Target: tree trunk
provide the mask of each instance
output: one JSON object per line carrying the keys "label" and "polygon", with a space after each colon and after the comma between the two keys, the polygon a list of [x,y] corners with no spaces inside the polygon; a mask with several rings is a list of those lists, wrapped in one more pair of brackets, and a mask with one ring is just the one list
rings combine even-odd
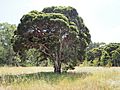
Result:
{"label": "tree trunk", "polygon": [[60,75],[61,71],[61,58],[62,46],[62,34],[61,36],[62,32],[60,28],[59,41],[60,45],[59,49],[56,50],[55,55],[54,67],[54,71],[55,73],[59,73]]}
{"label": "tree trunk", "polygon": [[54,63],[54,72],[60,74],[61,72],[61,65],[56,63],[55,65]]}
{"label": "tree trunk", "polygon": [[59,56],[56,52],[56,59],[54,61],[54,71],[55,73],[59,73],[60,75],[61,71],[61,62],[59,58]]}

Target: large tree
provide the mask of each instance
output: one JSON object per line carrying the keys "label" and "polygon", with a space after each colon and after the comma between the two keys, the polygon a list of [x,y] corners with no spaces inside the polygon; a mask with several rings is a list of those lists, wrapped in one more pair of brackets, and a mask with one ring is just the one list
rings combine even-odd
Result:
{"label": "large tree", "polygon": [[54,72],[60,73],[61,71],[61,66],[63,63],[66,67],[71,68],[72,68],[77,65],[78,61],[82,60],[84,55],[85,49],[90,42],[91,41],[89,32],[88,28],[84,25],[82,18],[78,16],[78,14],[75,8],[71,7],[64,7],[58,6],[60,7],[52,7],[44,8],[42,12],[34,11],[32,11],[27,14],[23,15],[23,16],[20,21],[21,21],[19,25],[18,26],[17,31],[15,31],[15,33],[14,40],[15,38],[14,45],[14,51],[20,54],[20,55],[26,50],[31,49],[29,48],[34,48],[38,49],[42,56],[44,56],[44,59],[48,60],[46,59],[48,58],[53,62],[54,66]]}

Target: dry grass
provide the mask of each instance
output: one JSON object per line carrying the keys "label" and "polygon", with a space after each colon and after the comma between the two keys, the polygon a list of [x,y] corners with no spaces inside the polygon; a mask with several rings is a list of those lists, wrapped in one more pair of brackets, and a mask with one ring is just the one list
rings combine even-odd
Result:
{"label": "dry grass", "polygon": [[27,74],[41,72],[52,72],[53,71],[53,67],[0,67],[0,75],[4,75],[9,74],[10,76],[10,74],[14,75],[19,74]]}
{"label": "dry grass", "polygon": [[[4,67],[4,70],[3,68],[1,69],[0,67],[0,69],[1,74],[8,74],[9,71],[9,74],[23,74],[25,71],[25,74],[34,72],[34,73],[43,71],[46,73],[41,73],[40,76],[41,78],[37,79],[39,78],[28,80],[29,78],[25,79],[27,80],[20,83],[12,83],[5,85],[1,84],[0,90],[120,90],[120,68],[118,67],[114,67],[110,68],[106,67],[76,67],[76,69],[72,71],[68,71],[71,72],[73,73],[70,73],[58,75],[53,73],[48,72],[51,71],[53,71],[53,68],[49,67],[50,68],[38,67],[22,67],[18,68],[14,67],[8,68]],[[4,73],[1,72],[2,71],[4,71]],[[11,71],[7,70],[10,69]]]}

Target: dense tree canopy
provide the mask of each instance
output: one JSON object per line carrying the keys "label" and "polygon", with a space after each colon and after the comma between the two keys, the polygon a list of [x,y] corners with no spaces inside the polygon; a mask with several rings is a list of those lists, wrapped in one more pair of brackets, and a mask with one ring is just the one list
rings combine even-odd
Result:
{"label": "dense tree canopy", "polygon": [[111,43],[97,48],[93,48],[93,49],[87,51],[86,56],[86,60],[89,61],[94,64],[94,63],[97,59],[97,64],[98,62],[97,66],[106,66],[110,64],[110,66],[120,66],[120,44],[118,43]]}
{"label": "dense tree canopy", "polygon": [[29,49],[32,48],[38,49],[42,56],[44,56],[44,58],[46,61],[48,57],[53,63],[54,65],[54,71],[57,72],[61,72],[61,65],[65,64],[63,65],[68,68],[66,69],[72,68],[77,65],[78,62],[83,59],[83,56],[86,48],[90,42],[91,40],[88,28],[87,28],[83,22],[82,18],[78,16],[78,14],[75,8],[71,7],[64,7],[61,6],[57,7],[50,7],[44,8],[42,12],[35,11],[35,10],[30,12],[27,14],[23,15],[23,17],[19,20],[21,21],[16,31],[15,30],[14,41],[14,51],[20,54],[22,54],[24,51]]}

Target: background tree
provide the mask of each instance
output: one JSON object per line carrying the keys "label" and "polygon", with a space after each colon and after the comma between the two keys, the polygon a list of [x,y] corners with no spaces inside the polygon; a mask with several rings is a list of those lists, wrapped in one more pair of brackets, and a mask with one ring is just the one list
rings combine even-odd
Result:
{"label": "background tree", "polygon": [[102,47],[106,45],[106,43],[102,42],[91,42],[88,46],[86,50],[88,50],[86,51],[90,50],[94,48],[97,48]]}
{"label": "background tree", "polygon": [[44,11],[40,12],[36,11],[32,11],[29,13],[23,16],[20,21],[22,22],[18,25],[17,31],[15,31],[14,42],[14,51],[22,55],[22,53],[31,48],[34,48],[38,50],[44,58],[45,60],[48,58],[53,61],[54,67],[54,72],[60,73],[61,71],[61,65],[63,64],[67,66],[69,68],[67,69],[72,68],[78,64],[78,61],[82,60],[84,55],[85,49],[90,42],[91,41],[89,31],[87,27],[83,24],[83,22],[82,18],[79,17],[77,12],[76,9],[75,9],[71,7],[63,7],[59,6],[61,7],[49,7],[42,10]]}
{"label": "background tree", "polygon": [[4,64],[8,65],[12,65],[13,64],[14,52],[12,46],[11,40],[15,30],[16,30],[16,26],[11,24],[5,23],[0,23],[0,64],[2,65],[6,65]]}
{"label": "background tree", "polygon": [[120,47],[114,51],[112,51],[112,62],[113,66],[120,66]]}
{"label": "background tree", "polygon": [[87,51],[86,56],[87,61],[91,61],[89,60],[93,61],[97,59],[95,58],[98,58],[98,62],[99,64],[97,65],[104,66],[108,66],[106,65],[110,66],[108,65],[113,66],[120,66],[120,44],[118,43],[112,43],[104,45],[102,47],[94,48],[90,50]]}
{"label": "background tree", "polygon": [[92,64],[90,65],[99,66],[99,62],[100,62],[103,50],[100,48],[94,48],[86,52],[86,60],[90,62]]}

